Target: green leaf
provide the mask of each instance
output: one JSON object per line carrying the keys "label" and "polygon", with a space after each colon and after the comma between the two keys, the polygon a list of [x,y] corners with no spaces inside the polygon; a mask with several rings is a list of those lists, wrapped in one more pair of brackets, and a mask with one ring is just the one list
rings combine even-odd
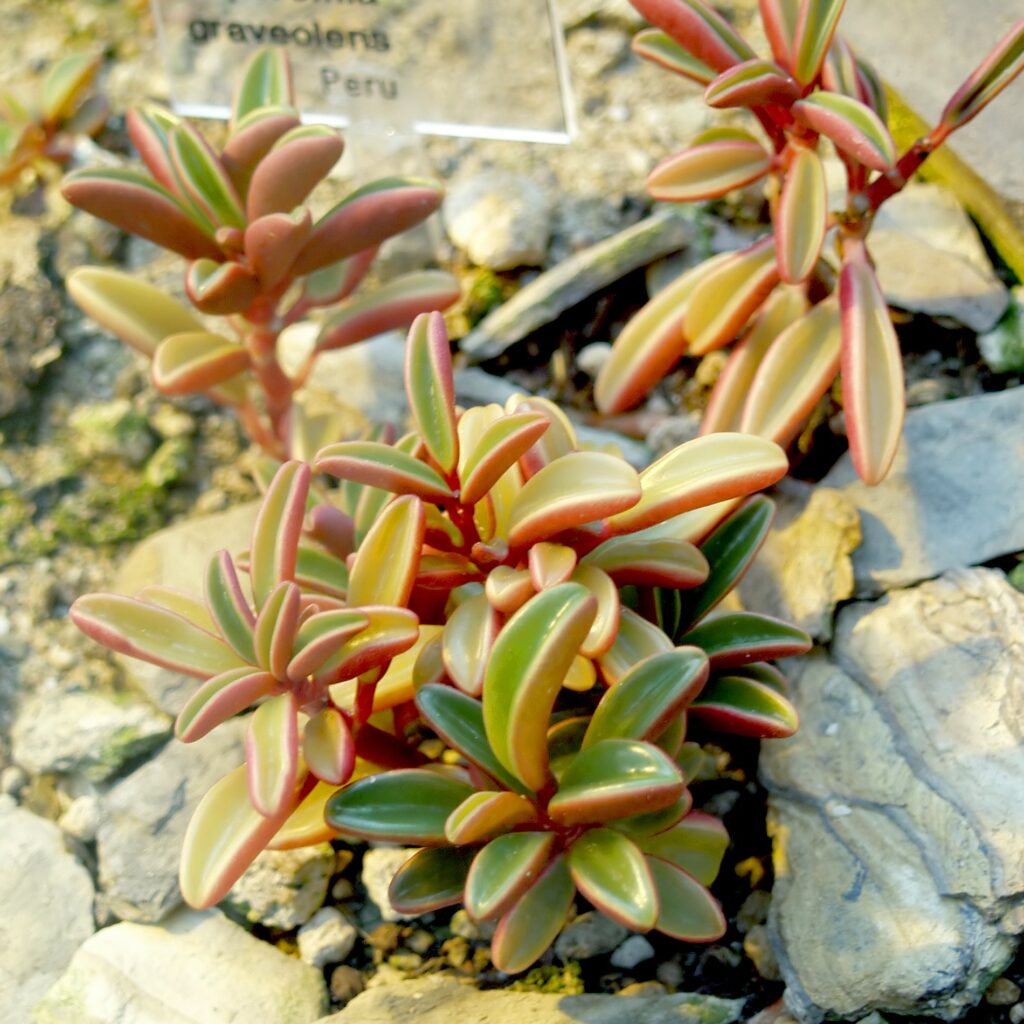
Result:
{"label": "green leaf", "polygon": [[646,931],[653,927],[658,919],[659,907],[655,884],[646,859],[636,844],[621,833],[611,828],[588,829],[570,848],[568,858],[572,879],[582,894],[598,909],[627,928],[637,931]]}
{"label": "green leaf", "polygon": [[792,735],[799,726],[798,713],[788,699],[769,684],[737,675],[715,677],[691,707],[694,715],[712,727],[740,735],[764,738],[780,738]]}
{"label": "green leaf", "polygon": [[297,720],[298,706],[294,693],[289,692],[268,698],[256,711],[250,720],[245,742],[249,792],[254,808],[266,817],[276,817],[290,804],[298,771],[298,741]]}
{"label": "green leaf", "polygon": [[348,600],[349,605],[388,605],[403,606],[408,602],[418,568],[425,529],[425,517],[422,502],[414,496],[403,496],[390,503],[380,514],[361,542],[349,573]]}
{"label": "green leaf", "polygon": [[254,630],[254,644],[258,664],[279,679],[287,679],[287,670],[292,654],[292,647],[301,609],[301,594],[296,584],[287,581],[279,584],[271,591],[259,611]]}
{"label": "green leaf", "polygon": [[705,887],[683,870],[670,863],[651,857],[647,863],[657,891],[657,896],[660,907],[656,925],[658,930],[680,940],[691,942],[710,942],[722,937],[726,930],[726,921],[718,903]]}
{"label": "green leaf", "polygon": [[527,481],[513,502],[510,516],[509,543],[513,547],[526,546],[566,530],[622,512],[636,504],[641,495],[640,484],[635,470],[621,458],[601,452],[572,452],[546,465]]}
{"label": "green leaf", "polygon": [[811,647],[810,638],[800,629],[780,620],[754,613],[741,612],[719,615],[691,630],[679,639],[679,643],[700,647],[707,653],[713,670],[739,666],[753,661],[768,660],[804,653]]}
{"label": "green leaf", "polygon": [[415,696],[416,706],[427,724],[448,744],[500,784],[519,793],[530,794],[529,790],[497,760],[485,733],[483,710],[479,701],[451,687],[431,683],[420,687]]}
{"label": "green leaf", "polygon": [[550,858],[557,837],[551,832],[519,832],[500,836],[488,843],[475,857],[465,884],[465,907],[474,920],[485,921],[501,916],[511,909],[539,875]]}
{"label": "green leaf", "polygon": [[557,794],[549,801],[548,812],[552,819],[564,827],[590,823],[604,822],[659,810],[672,804],[682,795],[684,783],[677,767],[660,748],[639,741],[615,738],[601,740],[585,747],[563,771]]}
{"label": "green leaf", "polygon": [[242,666],[239,657],[227,644],[182,616],[164,608],[120,595],[97,593],[78,598],[71,607],[70,616],[78,628],[91,638],[116,652],[195,677],[205,679]]}
{"label": "green leaf", "polygon": [[573,900],[574,886],[563,855],[551,862],[544,872],[511,909],[506,912],[499,922],[492,941],[491,954],[495,966],[507,973],[517,973],[531,966],[555,939],[565,922]]}
{"label": "green leaf", "polygon": [[496,482],[536,443],[549,427],[551,421],[542,414],[525,412],[499,417],[473,439],[473,446],[468,453],[463,453],[464,461],[459,470],[461,488],[460,501],[466,505],[473,505],[482,499]]}
{"label": "green leaf", "polygon": [[214,728],[235,715],[242,712],[277,688],[278,682],[271,674],[258,671],[249,665],[228,670],[207,680],[188,700],[176,719],[175,732],[178,739],[184,742],[192,742],[200,739]]}
{"label": "green leaf", "polygon": [[672,650],[672,641],[659,627],[648,621],[629,608],[622,607],[619,629],[612,647],[597,660],[608,686],[614,686],[635,665],[650,656]]}
{"label": "green leaf", "polygon": [[941,119],[942,124],[952,129],[962,127],[979,113],[1024,70],[1024,18],[1017,21],[999,43],[972,73],[951,98],[944,109]]}
{"label": "green leaf", "polygon": [[538,811],[530,801],[514,793],[481,791],[473,794],[455,809],[446,821],[446,838],[454,845],[476,844],[508,832],[517,826],[536,822],[539,816]]}
{"label": "green leaf", "polygon": [[414,846],[436,846],[445,844],[445,822],[453,810],[474,791],[471,786],[451,776],[424,769],[404,769],[391,771],[357,780],[333,796],[327,803],[326,820],[333,827],[343,833],[363,839],[397,843]]}
{"label": "green leaf", "polygon": [[724,19],[701,0],[632,0],[634,6],[643,17],[666,32],[695,57],[718,72],[755,56],[754,52],[741,36]]}
{"label": "green leaf", "polygon": [[257,608],[261,609],[276,584],[294,579],[298,545],[301,534],[311,475],[310,467],[306,464],[291,460],[280,467],[264,497],[256,519],[250,550],[250,579]]}
{"label": "green leaf", "polygon": [[666,69],[700,84],[708,84],[715,78],[716,72],[693,56],[666,33],[657,29],[643,29],[633,37],[632,50],[639,56]]}
{"label": "green leaf", "polygon": [[719,198],[734,190],[753,183],[767,174],[772,167],[773,157],[754,136],[737,131],[726,136],[692,146],[660,162],[651,172],[647,180],[647,188],[653,198],[660,201],[689,202]]}
{"label": "green leaf", "polygon": [[312,774],[324,782],[334,785],[342,785],[350,779],[355,763],[355,750],[352,734],[344,718],[336,708],[328,707],[318,712],[307,721],[303,731],[302,752],[307,766]]}
{"label": "green leaf", "polygon": [[370,624],[370,617],[358,609],[334,609],[314,614],[302,622],[295,637],[292,656],[287,669],[287,677],[296,683],[317,672],[339,649],[349,639],[363,632]]}
{"label": "green leaf", "polygon": [[345,562],[326,551],[307,542],[303,538],[298,547],[295,574],[295,581],[305,590],[312,590],[342,599],[346,596],[349,583],[349,572]]}
{"label": "green leaf", "polygon": [[170,130],[168,137],[172,162],[180,189],[215,227],[245,228],[246,220],[240,199],[222,164],[207,144],[186,121]]}
{"label": "green leaf", "polygon": [[483,692],[484,720],[487,737],[499,762],[534,791],[541,788],[547,780],[546,736],[551,709],[581,645],[587,636],[596,614],[597,602],[582,585],[566,582],[535,596],[509,619],[493,647],[486,671]]}
{"label": "green leaf", "polygon": [[473,854],[471,850],[444,848],[427,848],[418,851],[401,866],[393,877],[388,890],[388,900],[399,913],[417,916],[462,902],[463,891]]}
{"label": "green leaf", "polygon": [[810,85],[818,77],[844,7],[846,0],[802,0],[792,46],[792,72],[801,86]]}
{"label": "green leaf", "polygon": [[779,275],[785,283],[798,284],[808,279],[816,267],[828,224],[828,199],[824,165],[815,150],[797,145],[787,169],[784,183],[774,220]]}
{"label": "green leaf", "polygon": [[710,885],[717,877],[723,857],[729,845],[729,837],[723,824],[716,817],[694,810],[675,826],[663,832],[640,839],[638,843],[644,852],[683,869],[704,885]]}
{"label": "green leaf", "polygon": [[689,791],[684,789],[678,798],[672,803],[661,809],[619,819],[615,823],[614,827],[639,843],[643,838],[657,834],[673,827],[690,811],[692,804],[692,797]]}
{"label": "green leaf", "polygon": [[818,91],[793,105],[792,109],[795,116],[809,127],[827,137],[844,153],[873,170],[884,172],[889,170],[896,161],[896,149],[890,133],[873,109],[858,100],[838,93]]}
{"label": "green leaf", "polygon": [[232,133],[238,130],[239,122],[252,113],[266,107],[292,107],[294,103],[290,65],[285,51],[277,47],[264,47],[257,51],[248,61],[234,99],[231,123]]}
{"label": "green leaf", "polygon": [[351,678],[382,667],[393,658],[409,650],[416,644],[419,628],[417,616],[407,609],[390,605],[363,606],[356,610],[369,617],[369,625],[345,640],[315,673],[317,683],[332,685],[346,678]]}
{"label": "green leaf", "polygon": [[726,519],[700,547],[710,567],[708,578],[700,587],[681,595],[681,623],[685,628],[699,621],[731,591],[746,572],[766,539],[775,515],[775,506],[771,499],[758,494]]}
{"label": "green leaf", "polygon": [[650,538],[627,535],[606,540],[582,559],[580,564],[591,565],[606,571],[618,585],[657,586],[690,589],[700,584],[707,578],[709,568],[705,558],[698,548],[688,542],[672,538]]}
{"label": "green leaf", "polygon": [[100,66],[101,58],[89,53],[79,53],[65,56],[54,64],[44,79],[40,104],[40,111],[44,122],[55,123],[68,117],[73,113],[83,92],[87,89]]}
{"label": "green leaf", "polygon": [[347,441],[327,446],[317,454],[316,469],[337,477],[380,488],[399,494],[411,494],[432,502],[450,500],[453,496],[451,490],[437,471],[425,462],[393,446],[370,441]]}
{"label": "green leaf", "polygon": [[501,627],[501,621],[484,594],[478,594],[461,604],[449,617],[444,627],[442,649],[445,667],[450,677],[461,690],[474,697],[479,696],[482,691],[485,671],[490,653]]}
{"label": "green leaf", "polygon": [[228,381],[249,367],[250,359],[247,349],[217,334],[204,331],[171,334],[160,343],[153,357],[152,372],[153,382],[163,394],[175,396],[205,391]]}
{"label": "green leaf", "polygon": [[244,661],[251,665],[256,663],[253,635],[255,616],[242,590],[233,561],[226,550],[210,558],[207,569],[205,590],[207,604],[221,634]]}
{"label": "green leaf", "polygon": [[610,738],[654,740],[698,694],[706,681],[709,669],[707,656],[700,649],[683,647],[649,657],[638,663],[605,693],[594,712],[584,742],[585,749]]}
{"label": "green leaf", "polygon": [[459,451],[455,413],[455,393],[450,350],[443,317],[437,312],[418,316],[410,329],[406,347],[405,378],[410,406],[417,430],[431,456],[444,472],[450,474],[458,463]]}

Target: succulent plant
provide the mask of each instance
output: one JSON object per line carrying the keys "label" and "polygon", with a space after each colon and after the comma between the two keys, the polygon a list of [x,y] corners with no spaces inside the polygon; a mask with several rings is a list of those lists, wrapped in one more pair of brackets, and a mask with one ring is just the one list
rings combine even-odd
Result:
{"label": "succulent plant", "polygon": [[95,135],[105,125],[109,111],[105,96],[90,91],[102,60],[98,57],[87,53],[74,53],[57,60],[46,74],[34,101],[23,101],[11,92],[0,93],[0,185],[8,185],[16,181],[29,168],[48,163],[62,166],[69,161],[75,137]]}
{"label": "succulent plant", "polygon": [[[223,333],[213,331],[188,308],[164,292],[117,270],[89,267],[74,271],[67,281],[70,294],[91,317],[152,360],[152,378],[158,390],[171,396],[199,392],[235,409],[251,438],[279,459],[288,455],[293,397],[306,381],[319,354],[407,324],[420,312],[444,308],[458,297],[458,284],[447,272],[425,271],[404,275],[367,294],[352,295],[366,276],[381,242],[425,220],[441,203],[441,190],[433,182],[393,176],[363,185],[315,220],[305,201],[342,156],[343,142],[337,130],[321,125],[303,125],[295,109],[290,66],[280,49],[263,49],[251,58],[236,94],[226,143],[217,153],[191,124],[156,104],[133,109],[127,117],[128,132],[147,169],[112,168],[80,170],[66,177],[63,190],[70,203],[186,258],[185,292],[197,312],[224,318]],[[312,353],[293,377],[283,372],[276,346],[283,329],[326,307],[337,307],[322,323]]]}
{"label": "succulent plant", "polygon": [[717,938],[725,923],[708,889],[728,841],[720,822],[692,809],[688,784],[702,760],[701,748],[685,738],[688,719],[747,736],[786,736],[798,725],[782,676],[767,660],[807,650],[807,635],[776,619],[744,612],[712,613],[752,561],[772,522],[772,502],[749,494],[778,480],[788,467],[783,450],[764,438],[724,433],[695,439],[638,473],[615,453],[580,450],[571,424],[554,404],[530,396],[461,411],[455,407],[451,355],[441,315],[419,315],[407,342],[406,383],[414,429],[393,443],[377,439],[331,443],[318,453],[313,468],[343,481],[335,491],[313,482],[310,466],[292,460],[278,469],[266,490],[249,551],[236,562],[224,551],[209,562],[205,604],[155,586],[135,599],[102,594],[79,598],[71,614],[82,630],[114,650],[186,672],[205,680],[177,719],[178,737],[191,740],[252,705],[244,766],[225,778],[201,801],[184,842],[181,879],[186,900],[200,907],[217,902],[259,850],[352,836],[423,847],[394,878],[391,900],[410,914],[462,902],[476,919],[499,918],[492,956],[502,970],[521,971],[542,953],[565,921],[575,891],[626,925],[700,942]]}
{"label": "succulent plant", "polygon": [[[865,243],[875,213],[950,134],[971,120],[1024,69],[1024,20],[1018,22],[949,100],[936,126],[900,156],[887,129],[885,92],[875,72],[835,31],[846,0],[760,0],[760,12],[773,55],[762,59],[704,0],[630,0],[655,27],[638,33],[633,48],[642,56],[705,87],[705,102],[717,109],[746,108],[758,126],[713,128],[652,170],[647,184],[654,199],[681,203],[718,197],[764,179],[774,232],[741,252],[717,256],[690,270],[648,303],[624,329],[596,383],[596,403],[603,412],[619,412],[635,404],[684,355],[699,356],[738,340],[712,394],[701,431],[740,430],[789,444],[839,371],[851,454],[857,473],[870,484],[886,476],[897,448],[904,414],[903,377],[898,340]],[[829,211],[821,149],[830,142],[845,167],[848,187],[845,208]],[[825,243],[832,232],[835,254]]]}

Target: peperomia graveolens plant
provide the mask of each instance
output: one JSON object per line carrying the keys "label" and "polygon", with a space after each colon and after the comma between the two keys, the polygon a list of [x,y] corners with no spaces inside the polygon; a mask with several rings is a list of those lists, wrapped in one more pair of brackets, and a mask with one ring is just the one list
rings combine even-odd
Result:
{"label": "peperomia graveolens plant", "polygon": [[[443,194],[436,184],[416,178],[390,177],[360,187],[315,220],[305,201],[340,159],[344,144],[337,130],[321,125],[303,125],[295,108],[290,67],[282,51],[265,48],[251,58],[235,96],[226,144],[216,152],[191,124],[156,104],[131,110],[127,118],[128,132],[146,167],[89,169],[69,174],[62,189],[70,203],[186,258],[185,292],[198,312],[223,318],[223,332],[211,331],[190,309],[160,290],[119,271],[88,266],[70,274],[67,284],[72,297],[97,322],[152,359],[152,378],[159,391],[172,396],[199,392],[235,409],[251,439],[279,459],[288,455],[294,395],[306,381],[319,354],[410,323],[421,312],[445,308],[459,296],[458,282],[444,271],[408,273],[367,294],[354,295],[383,241],[422,222],[438,208]],[[310,356],[292,377],[285,373],[277,354],[278,339],[285,328],[326,307],[337,307],[323,322]]]}
{"label": "peperomia graveolens plant", "polygon": [[[647,180],[653,198],[682,203],[720,197],[737,188],[764,180],[773,224],[772,235],[737,253],[717,256],[690,270],[645,306],[622,332],[596,383],[596,403],[606,414],[631,408],[684,355],[700,356],[739,339],[713,391],[701,432],[739,429],[789,444],[839,371],[852,461],[860,477],[872,485],[886,476],[896,452],[904,414],[903,375],[898,340],[865,243],[878,207],[904,186],[922,162],[956,130],[970,121],[1024,69],[1024,19],[1018,22],[949,100],[936,126],[900,156],[886,126],[886,96],[876,73],[835,32],[846,0],[760,0],[761,15],[772,52],[771,59],[760,57],[704,0],[631,0],[635,8],[657,27],[639,32],[633,44],[638,54],[705,87],[704,101],[718,109],[742,108],[749,111],[761,132],[738,127],[714,128],[694,139],[690,147],[656,166]],[[843,209],[829,211],[821,150],[827,140],[846,168],[847,194]],[[825,243],[830,231],[834,232],[834,254]]]}
{"label": "peperomia graveolens plant", "polygon": [[115,650],[190,673],[204,680],[176,722],[179,738],[190,741],[251,706],[245,765],[224,779],[202,800],[188,829],[182,858],[181,891],[197,907],[218,902],[261,848],[294,846],[342,836],[420,847],[393,879],[390,898],[398,909],[414,914],[462,903],[476,920],[498,920],[491,956],[501,970],[522,971],[542,954],[564,924],[576,892],[628,927],[704,942],[721,936],[725,921],[708,889],[729,840],[718,820],[692,809],[688,786],[702,757],[686,734],[689,720],[749,736],[789,736],[798,722],[773,659],[807,650],[807,635],[776,619],[744,612],[710,614],[746,569],[766,535],[774,510],[768,499],[751,495],[786,473],[785,453],[768,439],[727,432],[706,436],[679,447],[639,473],[615,453],[580,449],[571,424],[552,402],[530,396],[461,411],[455,405],[450,351],[442,317],[436,313],[416,318],[407,342],[406,385],[414,429],[396,441],[342,441],[321,449],[312,469],[342,481],[333,491],[313,481],[310,467],[294,460],[278,468],[262,502],[250,551],[235,561],[222,551],[209,562],[205,604],[158,587],[131,598],[102,594],[79,598],[71,614],[83,631]]}

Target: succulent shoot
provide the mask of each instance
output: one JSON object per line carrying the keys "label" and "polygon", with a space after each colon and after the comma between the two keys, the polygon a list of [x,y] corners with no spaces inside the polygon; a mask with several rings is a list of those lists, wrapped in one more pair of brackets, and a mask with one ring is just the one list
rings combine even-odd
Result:
{"label": "succulent shoot", "polygon": [[341,480],[336,490],[312,483],[310,467],[294,461],[280,466],[267,488],[249,552],[235,562],[223,551],[209,563],[205,604],[153,587],[135,599],[93,594],[75,602],[72,617],[90,636],[123,653],[180,669],[204,680],[178,719],[178,735],[188,741],[252,705],[244,766],[218,783],[199,806],[186,837],[181,876],[183,893],[197,907],[217,902],[263,845],[288,847],[342,835],[421,847],[395,877],[390,898],[409,914],[461,903],[477,919],[498,921],[492,958],[503,971],[522,971],[540,956],[563,925],[576,892],[625,925],[701,942],[716,939],[725,925],[709,889],[728,841],[721,823],[692,809],[688,785],[702,754],[686,733],[689,720],[747,736],[787,736],[798,724],[781,673],[767,662],[808,649],[806,634],[776,619],[744,612],[712,613],[750,564],[770,527],[772,502],[753,493],[781,478],[788,466],[782,449],[765,438],[723,432],[690,441],[638,473],[615,453],[580,449],[571,424],[555,405],[537,397],[460,411],[455,405],[450,348],[440,313],[419,315],[409,333],[405,374],[413,430],[392,443],[377,438],[328,444],[314,459],[314,470]]}
{"label": "succulent shoot", "polygon": [[[953,96],[935,128],[900,156],[886,127],[886,95],[875,72],[835,31],[846,0],[760,0],[760,10],[773,56],[760,58],[723,18],[701,0],[630,0],[655,27],[640,32],[633,43],[637,54],[706,87],[703,98],[713,108],[744,108],[753,116],[750,128],[714,128],[695,138],[688,149],[661,162],[648,177],[649,192],[658,201],[685,202],[717,198],[762,180],[771,206],[772,235],[737,253],[713,258],[688,272],[643,308],[622,332],[596,383],[596,403],[603,413],[620,412],[636,404],[683,355],[697,356],[737,342],[711,396],[702,432],[741,430],[789,444],[839,371],[851,454],[857,473],[871,485],[886,477],[897,449],[904,411],[903,376],[898,340],[864,242],[876,211],[950,134],[973,118],[1024,69],[1024,20],[1018,22]],[[821,154],[821,142],[831,142],[845,167],[848,187],[845,208],[829,210]]]}
{"label": "succulent shoot", "polygon": [[[69,293],[92,318],[151,359],[153,383],[163,394],[178,395],[200,392],[235,409],[251,438],[279,459],[287,456],[294,393],[305,383],[318,354],[409,323],[420,312],[445,308],[458,297],[458,285],[448,273],[429,271],[406,274],[372,293],[352,295],[367,274],[381,242],[424,221],[441,203],[441,189],[431,182],[397,176],[362,186],[315,220],[305,202],[342,156],[343,142],[337,131],[322,125],[303,125],[295,108],[290,68],[281,50],[266,48],[251,58],[236,94],[226,144],[217,153],[191,124],[155,104],[131,110],[127,130],[147,169],[109,168],[78,171],[66,177],[63,190],[69,202],[123,229],[181,255],[187,262],[184,291],[197,312],[224,318],[223,332],[213,331],[187,307],[157,289],[118,271],[94,267],[79,269],[68,277]],[[308,360],[292,378],[283,371],[275,349],[282,329],[325,307],[336,307],[323,324]]]}
{"label": "succulent shoot", "polygon": [[76,137],[96,135],[104,126],[110,109],[104,95],[90,91],[102,60],[86,52],[68,55],[53,64],[45,76],[34,101],[24,102],[12,93],[0,93],[0,186],[11,185],[31,168],[46,164],[64,165],[69,161]]}

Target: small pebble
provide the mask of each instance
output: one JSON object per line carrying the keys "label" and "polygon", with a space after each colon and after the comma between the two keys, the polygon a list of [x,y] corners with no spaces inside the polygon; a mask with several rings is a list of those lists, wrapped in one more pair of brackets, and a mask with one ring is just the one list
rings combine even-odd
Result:
{"label": "small pebble", "polygon": [[354,894],[354,887],[352,882],[346,878],[339,878],[333,884],[331,888],[331,896],[337,902],[344,902],[352,898]]}
{"label": "small pebble", "polygon": [[393,922],[384,922],[373,929],[367,936],[366,941],[372,947],[383,952],[390,952],[398,948],[401,935],[401,926]]}
{"label": "small pebble", "polygon": [[452,916],[449,926],[454,935],[472,941],[490,941],[494,934],[496,927],[496,922],[491,921],[478,924],[472,920],[464,909],[459,909]]}
{"label": "small pebble", "polygon": [[611,954],[610,961],[613,966],[630,971],[639,964],[655,956],[655,950],[648,940],[642,935],[633,935],[628,938]]}
{"label": "small pebble", "polygon": [[611,952],[625,940],[629,931],[617,922],[594,910],[580,915],[566,926],[556,940],[554,947],[556,955],[564,962],[571,960],[582,960]]}
{"label": "small pebble", "polygon": [[68,835],[83,842],[90,842],[95,839],[102,819],[102,808],[98,796],[90,794],[78,797],[72,801],[58,821],[59,827]]}
{"label": "small pebble", "polygon": [[1013,1024],[1024,1024],[1024,1002],[1016,1004],[1010,1008],[1008,1015],[1009,1021]]}
{"label": "small pebble", "polygon": [[0,772],[0,793],[15,797],[19,795],[29,782],[29,778],[23,769],[15,765],[9,765]]}
{"label": "small pebble", "polygon": [[681,964],[675,960],[663,961],[658,965],[655,972],[657,979],[669,988],[678,988],[683,982],[685,975]]}
{"label": "small pebble", "polygon": [[992,982],[985,993],[985,999],[988,1004],[995,1006],[1009,1006],[1017,1003],[1021,996],[1021,988],[1009,978],[999,977]]}
{"label": "small pebble", "polygon": [[768,934],[766,926],[762,924],[757,924],[749,928],[743,942],[743,948],[746,955],[753,963],[759,975],[766,980],[773,981],[780,980],[780,969],[774,952],[768,940]]}
{"label": "small pebble", "polygon": [[391,955],[388,959],[388,964],[398,970],[410,972],[419,969],[423,963],[423,957],[416,953],[401,950]]}
{"label": "small pebble", "polygon": [[470,950],[470,944],[468,940],[460,936],[456,936],[442,943],[441,951],[451,966],[459,968],[468,961]]}
{"label": "small pebble", "polygon": [[405,947],[420,955],[426,954],[431,949],[434,944],[434,937],[430,932],[423,929],[417,929],[404,942]]}
{"label": "small pebble", "polygon": [[661,982],[653,980],[639,982],[634,982],[625,986],[617,994],[620,996],[632,997],[633,996],[657,996],[667,994],[667,989]]}
{"label": "small pebble", "polygon": [[764,890],[755,890],[746,897],[737,914],[736,923],[737,930],[742,934],[746,934],[754,925],[763,924],[766,920],[771,898],[770,893]]}
{"label": "small pebble", "polygon": [[612,347],[609,342],[598,341],[587,345],[576,354],[576,364],[580,371],[595,379],[608,360]]}
{"label": "small pebble", "polygon": [[334,907],[324,907],[315,913],[298,931],[297,938],[300,957],[305,962],[315,967],[322,967],[345,960],[351,952],[358,936],[356,928]]}
{"label": "small pebble", "polygon": [[362,973],[350,966],[343,965],[335,968],[330,974],[330,991],[331,997],[334,1002],[342,1005],[348,1002],[353,998],[363,992],[366,986]]}

